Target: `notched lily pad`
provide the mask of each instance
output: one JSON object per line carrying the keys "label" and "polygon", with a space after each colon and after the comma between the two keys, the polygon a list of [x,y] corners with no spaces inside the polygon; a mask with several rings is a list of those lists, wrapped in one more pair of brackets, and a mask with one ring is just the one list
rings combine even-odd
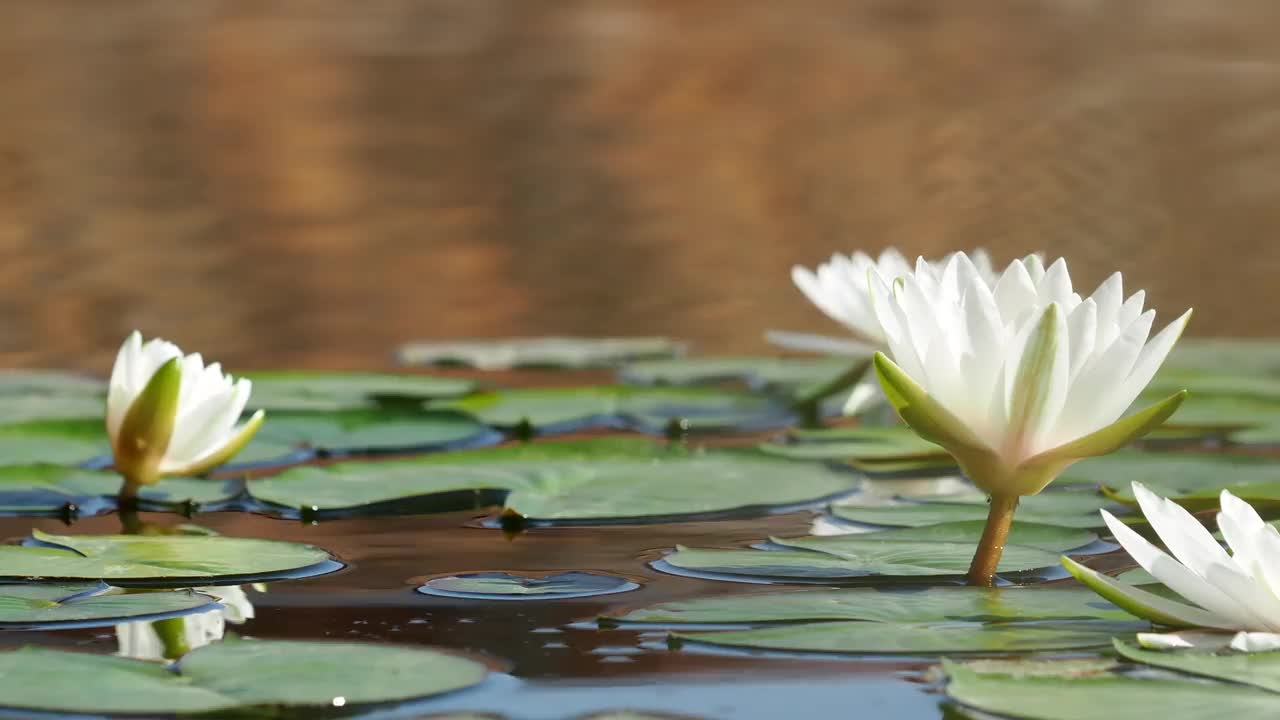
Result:
{"label": "notched lily pad", "polygon": [[[0,466],[0,515],[56,515],[89,516],[112,510],[116,505],[115,496],[119,493],[122,483],[120,476],[111,472],[84,470],[62,466],[43,465]],[[142,488],[139,497],[141,509],[161,511],[215,509],[238,495],[242,489],[241,482],[186,478],[169,478],[160,483]]]}
{"label": "notched lily pad", "polygon": [[481,572],[432,578],[416,589],[419,593],[447,597],[487,600],[544,600],[577,598],[624,592],[637,589],[639,585],[625,578],[589,572],[570,571],[558,573],[537,573]]}
{"label": "notched lily pad", "polygon": [[216,610],[219,606],[213,598],[189,590],[127,593],[102,583],[67,585],[25,584],[0,584],[0,630],[54,629],[111,625],[121,622],[147,621]]}
{"label": "notched lily pad", "polygon": [[330,572],[340,567],[326,551],[313,546],[289,542],[210,536],[151,536],[137,535],[59,536],[34,530],[28,544],[17,546],[0,546],[0,579],[78,580],[83,579],[105,580],[119,586],[142,585],[186,586],[228,582],[243,582],[283,577],[300,577]]}
{"label": "notched lily pad", "polygon": [[595,428],[611,428],[658,434],[670,431],[674,422],[681,431],[751,431],[784,427],[795,419],[788,405],[752,393],[706,388],[641,388],[621,386],[590,386],[565,388],[515,389],[475,394],[456,400],[432,405],[467,413],[490,425],[510,429],[529,426],[543,435]]}
{"label": "notched lily pad", "polygon": [[627,361],[671,357],[683,354],[687,348],[685,343],[662,337],[533,337],[527,338],[466,339],[412,342],[402,346],[397,352],[398,361],[407,365],[461,365],[484,370],[501,370],[517,368],[588,368],[613,366]]}
{"label": "notched lily pad", "polygon": [[216,713],[220,716],[267,708],[295,708],[337,715],[368,704],[402,702],[459,690],[483,682],[488,670],[476,661],[427,649],[357,643],[247,640],[216,643],[194,650],[181,659],[173,672],[158,664],[138,660],[29,647],[0,653],[0,707],[41,711],[94,714],[179,714]]}

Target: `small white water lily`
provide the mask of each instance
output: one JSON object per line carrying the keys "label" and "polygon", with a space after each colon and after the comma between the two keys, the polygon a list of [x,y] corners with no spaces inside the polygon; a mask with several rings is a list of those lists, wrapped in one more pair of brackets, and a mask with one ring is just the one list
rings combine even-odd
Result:
{"label": "small white water lily", "polygon": [[1037,255],[1012,262],[993,285],[967,256],[959,252],[941,266],[919,260],[914,273],[892,279],[871,270],[872,304],[892,357],[877,352],[873,361],[884,392],[903,420],[921,436],[942,446],[954,457],[969,479],[992,497],[989,521],[969,576],[974,584],[989,583],[1019,496],[1036,494],[1074,462],[1118,449],[1163,423],[1182,403],[1184,391],[1125,418],[1121,416],[1150,381],[1180,335],[1190,315],[1189,310],[1148,341],[1155,311],[1143,311],[1143,291],[1124,299],[1121,274],[1115,272],[1086,300],[1074,292],[1065,261],[1058,260],[1046,270]]}
{"label": "small white water lily", "polygon": [[112,371],[107,402],[106,425],[112,447],[115,467],[126,479],[126,492],[135,491],[139,485],[152,484],[164,476],[201,474],[227,461],[244,447],[263,423],[264,413],[258,410],[246,423],[236,426],[250,395],[251,381],[224,375],[218,362],[205,366],[199,353],[184,356],[176,345],[156,338],[144,344],[136,330],[123,343]]}
{"label": "small white water lily", "polygon": [[1134,482],[1132,487],[1144,516],[1172,555],[1162,551],[1105,510],[1100,513],[1116,539],[1148,573],[1191,604],[1164,597],[1106,576],[1065,557],[1061,563],[1078,579],[1124,610],[1162,626],[1207,629],[1227,632],[1140,633],[1138,642],[1150,648],[1227,647],[1244,652],[1280,649],[1280,532],[1265,522],[1251,506],[1224,489],[1221,494],[1217,524],[1230,549],[1230,554],[1186,509]]}
{"label": "small white water lily", "polygon": [[[242,624],[255,616],[254,607],[241,587],[237,586],[196,588],[198,592],[215,597],[223,607],[200,613],[162,621],[120,623],[115,626],[118,646],[117,655],[134,659],[163,661],[175,657],[223,638],[227,623]],[[167,643],[161,632],[169,634]],[[159,623],[168,624],[162,628]]]}
{"label": "small white water lily", "polygon": [[[769,342],[791,350],[863,357],[888,348],[887,340],[873,309],[868,280],[869,273],[873,271],[889,281],[912,273],[913,265],[895,248],[886,248],[876,259],[861,251],[848,255],[836,254],[813,270],[796,264],[791,271],[793,283],[822,312],[851,331],[853,339],[774,331],[765,334]],[[845,415],[854,415],[883,399],[875,379],[868,379],[855,386],[844,408]],[[987,252],[980,249],[973,252],[971,260],[974,267],[988,284],[994,284],[996,276]],[[949,255],[937,263],[944,264],[954,256]]]}

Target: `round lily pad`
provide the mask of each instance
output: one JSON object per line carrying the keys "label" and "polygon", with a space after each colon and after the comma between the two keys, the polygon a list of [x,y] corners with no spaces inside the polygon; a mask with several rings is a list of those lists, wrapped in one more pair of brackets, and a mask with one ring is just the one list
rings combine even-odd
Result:
{"label": "round lily pad", "polygon": [[1075,650],[1107,646],[1115,634],[1130,634],[1145,627],[1130,623],[1079,622],[983,624],[973,623],[890,623],[854,621],[790,625],[733,631],[673,633],[672,637],[677,641],[763,650],[873,654],[917,654],[996,653]]}
{"label": "round lily pad", "polygon": [[467,416],[451,412],[401,412],[358,409],[323,412],[273,412],[244,452],[237,456],[236,463],[243,463],[248,459],[278,457],[305,448],[316,449],[329,454],[424,451],[466,447],[502,440],[502,436]]}
{"label": "round lily pad", "polygon": [[[111,472],[84,470],[64,466],[43,464],[31,465],[0,466],[0,514],[32,515],[69,514],[76,516],[89,516],[116,508],[116,497],[122,485],[121,476]],[[179,509],[215,509],[237,496],[243,487],[239,482],[188,478],[170,478],[141,490],[139,498],[142,509],[168,511]]]}
{"label": "round lily pad", "polygon": [[476,384],[471,380],[416,374],[304,371],[260,371],[245,374],[253,383],[253,390],[249,405],[251,409],[263,408],[269,411],[339,410],[375,407],[379,399],[405,400],[409,401],[456,397],[472,391]]}
{"label": "round lily pad", "polygon": [[0,707],[89,714],[170,714],[217,713],[221,716],[254,708],[310,708],[313,713],[376,703],[400,702],[454,691],[481,683],[488,672],[479,662],[427,649],[355,643],[245,640],[213,643],[184,655],[173,672],[160,665],[144,661],[31,647],[0,653]]}
{"label": "round lily pad", "polygon": [[1220,653],[1164,651],[1148,650],[1126,643],[1117,641],[1114,648],[1126,660],[1158,668],[1235,683],[1249,685],[1280,694],[1280,652],[1265,652],[1249,653],[1227,652]]}
{"label": "round lily pad", "polygon": [[719,596],[663,603],[603,619],[608,622],[663,624],[753,624],[856,620],[894,623],[991,622],[1094,619],[1116,621],[1132,620],[1132,616],[1101,598],[1091,590],[1079,587],[1032,587],[982,588],[962,586],[932,586],[925,588],[884,588],[864,587],[833,590],[814,590]]}
{"label": "round lily pad", "polygon": [[445,453],[413,460],[378,463],[348,463],[292,469],[275,476],[249,482],[252,497],[277,508],[311,508],[320,513],[383,507],[404,510],[407,499],[440,499],[441,508],[455,506],[458,501],[480,504],[505,501],[508,510],[538,522],[587,522],[629,520],[656,520],[734,512],[759,512],[772,507],[806,504],[854,490],[859,482],[855,476],[817,464],[791,462],[748,450],[685,451],[634,438],[534,444],[503,448]]}
{"label": "round lily pad", "polygon": [[596,338],[584,337],[539,337],[522,338],[468,339],[414,342],[403,346],[396,352],[400,362],[407,365],[462,365],[485,370],[502,370],[523,367],[576,368],[607,367],[631,360],[672,357],[683,353],[687,347],[682,343],[663,337]]}
{"label": "round lily pad", "polygon": [[[982,535],[986,520],[967,520],[908,527],[892,528],[871,532],[783,539],[773,538],[773,542],[784,546],[815,550],[835,554],[843,554],[842,548],[853,548],[855,553],[869,542],[900,541],[914,541],[971,544]],[[1006,542],[1014,545],[1042,549],[1051,552],[1062,552],[1086,546],[1098,539],[1097,535],[1085,529],[1015,520]]]}
{"label": "round lily pad", "polygon": [[703,388],[640,388],[620,386],[590,386],[565,388],[515,389],[475,394],[453,401],[432,405],[465,412],[490,425],[503,428],[517,428],[527,424],[544,435],[593,428],[625,429],[656,434],[666,432],[673,422],[684,431],[753,431],[787,426],[794,419],[789,407],[769,398],[745,392]]}
{"label": "round lily pad", "polygon": [[481,572],[432,578],[416,589],[423,594],[460,598],[490,600],[532,600],[577,598],[624,592],[636,589],[640,586],[626,578],[593,573],[572,571],[563,573],[541,574],[498,572]]}
{"label": "round lily pad", "polygon": [[0,546],[0,579],[101,579],[117,585],[149,585],[184,586],[251,581],[283,577],[300,577],[328,572],[340,567],[326,551],[313,546],[289,542],[210,536],[147,536],[139,535],[59,536],[33,530],[30,544],[19,546]]}
{"label": "round lily pad", "polygon": [[[966,495],[926,502],[883,506],[862,507],[851,505],[834,505],[831,513],[842,519],[874,525],[919,527],[927,525],[964,521],[985,521],[988,511],[986,497]],[[1103,525],[1099,510],[1112,504],[1107,498],[1087,493],[1048,492],[1021,499],[1015,518],[1018,523],[1032,523],[1073,528],[1095,528]]]}
{"label": "round lily pad", "polygon": [[147,621],[215,610],[218,606],[213,598],[187,590],[127,593],[102,583],[69,585],[23,584],[0,584],[0,629],[9,630],[51,629],[111,625],[121,622]]}

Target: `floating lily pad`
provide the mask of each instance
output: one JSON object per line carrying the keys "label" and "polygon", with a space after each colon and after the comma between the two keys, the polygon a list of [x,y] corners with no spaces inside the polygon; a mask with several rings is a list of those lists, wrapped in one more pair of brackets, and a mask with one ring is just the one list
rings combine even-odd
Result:
{"label": "floating lily pad", "polygon": [[620,386],[591,386],[587,387],[506,390],[472,395],[453,401],[433,405],[471,414],[487,424],[503,428],[515,428],[528,424],[542,433],[566,432],[590,428],[611,428],[653,433],[664,433],[672,422],[678,422],[682,429],[696,431],[745,431],[784,427],[795,419],[787,406],[769,398],[745,392],[702,388],[640,388]]}
{"label": "floating lily pad", "polygon": [[290,641],[239,641],[210,644],[184,656],[173,673],[159,664],[117,657],[67,652],[31,647],[0,653],[0,706],[45,711],[99,714],[152,714],[227,713],[254,707],[312,708],[334,713],[334,708],[403,701],[431,696],[473,686],[484,679],[488,671],[478,662],[426,649],[368,644]]}
{"label": "floating lily pad", "polygon": [[59,536],[32,530],[32,544],[20,546],[0,546],[0,578],[65,580],[100,579],[119,585],[160,584],[171,586],[206,585],[212,582],[247,581],[281,576],[296,577],[332,571],[336,565],[328,552],[313,546],[289,542],[209,536],[166,535],[162,536],[125,535],[83,536]]}
{"label": "floating lily pad", "polygon": [[[819,551],[842,556],[861,553],[867,542],[903,541],[941,542],[967,544],[981,536],[986,523],[984,519],[949,522],[913,527],[892,528],[873,532],[783,539],[772,539],[776,543],[785,546]],[[1014,545],[1044,549],[1051,552],[1061,552],[1085,546],[1098,539],[1095,534],[1084,529],[1027,522],[1015,520],[1008,537],[1008,542]]]}
{"label": "floating lily pad", "polygon": [[471,339],[415,342],[402,346],[396,354],[401,363],[409,365],[462,365],[485,370],[502,370],[520,367],[578,368],[608,367],[632,360],[670,357],[682,354],[686,348],[684,343],[661,337],[599,338],[579,337],[541,337],[527,338]]}
{"label": "floating lily pad", "polygon": [[251,409],[302,411],[358,409],[375,407],[380,399],[412,401],[457,397],[473,390],[477,383],[464,379],[435,377],[430,375],[350,372],[295,371],[261,371],[245,374],[253,383],[253,391],[249,405]]}
{"label": "floating lily pad", "polygon": [[1063,677],[1035,677],[995,674],[980,674],[959,664],[943,660],[950,680],[946,690],[951,699],[985,712],[1032,720],[1147,720],[1153,717],[1176,718],[1180,720],[1218,720],[1224,717],[1260,718],[1273,716],[1280,708],[1280,699],[1273,694],[1257,689],[1192,681],[1147,679],[1131,676],[1106,675],[1077,678]]}
{"label": "floating lily pad", "polygon": [[808,390],[833,381],[853,369],[866,367],[860,362],[838,357],[814,358],[794,358],[747,356],[723,357],[711,356],[642,361],[629,364],[620,372],[623,382],[642,385],[691,385],[733,381],[740,381],[755,389],[780,391],[789,394],[803,394]]}
{"label": "floating lily pad", "polygon": [[[36,463],[79,464],[90,459],[110,455],[110,445],[103,418],[99,417],[59,420],[39,420],[0,426],[0,461],[7,465],[18,465]],[[95,411],[100,414],[104,406],[100,401]]]}
{"label": "floating lily pad", "polygon": [[[1186,400],[1174,415],[1159,429],[1159,435],[1172,435],[1176,437],[1193,437],[1210,438],[1224,436],[1233,437],[1243,430],[1277,424],[1280,420],[1280,400],[1250,395],[1218,395],[1192,391]],[[1135,408],[1145,407],[1166,397],[1170,394],[1155,391],[1142,395],[1134,404]]]}
{"label": "floating lily pad", "polygon": [[213,598],[186,590],[126,593],[102,583],[70,585],[20,584],[0,584],[0,630],[47,629],[109,625],[125,621],[145,621],[215,610],[218,606]]}
{"label": "floating lily pad", "polygon": [[846,463],[871,475],[894,475],[927,476],[959,472],[954,459],[942,448],[921,438],[909,429],[901,426],[858,426],[793,431],[788,442],[762,444],[762,451],[794,459],[819,460]]}
{"label": "floating lily pad", "polygon": [[1245,374],[1263,374],[1280,375],[1280,341],[1263,338],[1219,338],[1185,337],[1180,339],[1168,356],[1160,375],[1183,370],[1199,370],[1219,372],[1235,372]]}
{"label": "floating lily pad", "polygon": [[[935,542],[911,540],[881,540],[867,535],[838,536],[806,539],[815,543],[834,541],[821,552],[809,550],[727,550],[678,547],[676,551],[664,557],[657,568],[668,566],[705,575],[722,576],[726,579],[770,578],[806,582],[825,582],[873,576],[919,577],[962,574],[966,572],[976,548],[976,539],[969,542]],[[1005,547],[999,567],[999,572],[1018,572],[1057,565],[1060,553],[1010,544]],[[803,541],[791,540],[792,545]]]}
{"label": "floating lily pad", "polygon": [[[313,448],[332,453],[392,452],[433,450],[467,446],[500,440],[500,435],[465,415],[449,412],[419,412],[413,413],[364,410],[344,410],[327,412],[276,412],[271,414],[245,452],[235,459],[242,463],[246,458],[265,457],[302,448]],[[256,456],[252,454],[255,447],[262,448]]]}
{"label": "floating lily pad", "polygon": [[796,463],[742,450],[684,451],[637,439],[616,439],[553,443],[541,443],[488,450],[445,453],[414,460],[385,463],[343,463],[322,467],[295,468],[273,477],[250,481],[253,498],[284,508],[310,507],[319,512],[346,510],[432,496],[469,499],[473,503],[501,503],[505,490],[507,508],[531,520],[559,522],[652,519],[693,516],[808,503],[853,490],[859,481],[852,475],[814,464]]}
{"label": "floating lily pad", "polygon": [[[834,505],[831,510],[837,518],[874,525],[919,527],[932,524],[968,521],[985,521],[988,512],[987,501],[984,496],[967,495],[940,499],[935,501],[896,505],[863,507],[841,504]],[[1032,523],[1073,528],[1092,528],[1104,526],[1099,510],[1111,504],[1106,498],[1092,494],[1072,492],[1047,492],[1041,494],[1022,498],[1016,515],[1016,523]]]}
{"label": "floating lily pad", "polygon": [[1196,651],[1162,651],[1148,650],[1117,641],[1114,648],[1122,657],[1133,662],[1188,674],[1254,686],[1280,694],[1280,651],[1248,653],[1216,653]]}
{"label": "floating lily pad", "polygon": [[105,407],[106,384],[98,379],[72,373],[35,370],[0,370],[0,424],[22,423],[37,420],[101,417]]}
{"label": "floating lily pad", "polygon": [[658,604],[606,620],[623,623],[690,624],[745,623],[749,624],[857,620],[890,623],[982,622],[1097,619],[1115,621],[1132,620],[1131,616],[1083,587],[1022,587],[990,589],[960,586],[939,586],[921,589],[860,587],[847,589],[720,596]]}
{"label": "floating lily pad", "polygon": [[[97,514],[115,508],[115,496],[120,492],[122,478],[113,472],[91,471],[56,465],[19,465],[15,466],[0,466],[0,514],[38,515],[45,514],[63,514],[69,506],[74,506],[76,514],[84,516]],[[155,510],[193,509],[201,507],[213,507],[230,500],[241,491],[240,482],[187,478],[170,478],[141,490],[139,498],[142,509]]]}
{"label": "floating lily pad", "polygon": [[678,641],[761,650],[800,652],[926,655],[968,653],[997,653],[1075,650],[1106,646],[1116,634],[1130,635],[1140,628],[1134,624],[1087,622],[984,624],[974,623],[923,623],[917,624],[852,621],[778,626],[736,631],[673,633],[672,637]]}
{"label": "floating lily pad", "polygon": [[505,572],[483,572],[432,578],[417,589],[420,593],[448,597],[489,600],[532,600],[577,598],[624,592],[636,589],[640,586],[622,577],[574,571],[551,574],[517,574]]}
{"label": "floating lily pad", "polygon": [[1128,451],[1086,460],[1069,467],[1059,479],[1067,484],[1096,484],[1114,490],[1121,498],[1130,498],[1130,483],[1137,480],[1162,496],[1201,489],[1250,484],[1276,480],[1280,467],[1280,463],[1267,458],[1220,454],[1139,452]]}

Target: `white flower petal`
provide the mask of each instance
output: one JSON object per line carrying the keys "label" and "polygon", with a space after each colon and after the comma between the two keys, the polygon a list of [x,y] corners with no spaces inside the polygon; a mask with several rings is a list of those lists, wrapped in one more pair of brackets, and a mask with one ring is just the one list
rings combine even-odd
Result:
{"label": "white flower petal", "polygon": [[1241,652],[1262,652],[1280,650],[1280,634],[1261,632],[1238,632],[1231,640],[1229,647],[1234,650]]}
{"label": "white flower petal", "polygon": [[1195,631],[1183,631],[1167,633],[1137,633],[1138,644],[1145,648],[1160,650],[1187,649],[1217,650],[1227,647],[1231,641],[1232,635],[1225,633],[1215,633]]}

